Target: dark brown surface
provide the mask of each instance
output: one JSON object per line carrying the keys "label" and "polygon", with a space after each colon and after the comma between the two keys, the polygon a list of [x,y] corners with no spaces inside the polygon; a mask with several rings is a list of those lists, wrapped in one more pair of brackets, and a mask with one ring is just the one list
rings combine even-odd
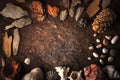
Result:
{"label": "dark brown surface", "polygon": [[[88,43],[90,42],[94,43],[95,42],[95,38],[93,38],[93,34],[94,32],[95,31],[91,30],[91,26],[88,26],[84,28],[79,28],[81,27],[76,26],[76,23],[74,19],[69,17],[63,22],[60,21],[59,18],[53,18],[50,16],[48,16],[46,20],[42,22],[38,22],[33,19],[33,23],[29,26],[23,27],[25,28],[20,29],[20,32],[21,40],[18,54],[17,56],[13,56],[9,59],[5,59],[7,60],[5,61],[16,60],[21,63],[22,67],[20,75],[21,78],[25,73],[29,72],[32,68],[36,67],[40,67],[44,72],[44,73],[48,71],[49,70],[54,70],[54,67],[62,65],[63,66],[68,66],[73,70],[79,70],[84,67],[92,63],[100,64],[98,63],[98,59],[93,58],[93,60],[88,62],[87,57],[92,54],[93,53],[88,50]],[[120,1],[118,0],[114,0],[114,1],[110,7],[117,13],[117,20],[116,20],[114,25],[112,27],[111,25],[111,30],[108,31],[103,34],[99,34],[98,37],[102,38],[104,34],[109,34],[113,35],[117,34],[120,36],[120,26],[119,22],[120,8]],[[5,25],[9,24],[13,21],[7,18],[5,18],[0,15],[0,26],[2,26],[0,30],[0,36],[1,52],[1,56],[3,56],[2,45],[3,28],[5,27]],[[120,54],[118,54],[113,62],[114,63],[107,63],[106,61],[106,65],[109,64],[114,64],[119,70],[120,66],[120,62],[119,64],[120,58]],[[120,50],[120,40],[117,44],[108,46],[108,48],[114,48],[119,50],[118,53]],[[28,56],[31,60],[31,64],[27,66],[27,65],[24,64],[24,61]],[[46,0],[47,3],[51,1],[51,3],[52,5],[54,1],[56,2],[54,3],[57,7],[60,4],[56,5],[55,3],[57,3],[56,0],[50,0]],[[19,4],[20,6],[21,6],[28,11],[25,4]],[[10,1],[15,3],[18,4],[18,3],[15,2],[11,0]],[[4,3],[0,3],[3,6]],[[11,33],[12,31],[12,30],[8,32]],[[5,3],[7,2],[6,0]],[[91,22],[93,21],[92,19]]]}

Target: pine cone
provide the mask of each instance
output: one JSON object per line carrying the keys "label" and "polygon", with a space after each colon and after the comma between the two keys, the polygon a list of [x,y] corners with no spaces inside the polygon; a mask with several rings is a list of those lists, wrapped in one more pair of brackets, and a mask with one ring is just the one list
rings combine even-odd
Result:
{"label": "pine cone", "polygon": [[98,16],[94,19],[94,21],[92,25],[92,29],[97,32],[99,33],[103,33],[105,31],[107,31],[105,30],[109,27],[107,26],[111,26],[111,25],[116,18],[116,17],[115,13],[111,10],[107,8],[105,9],[104,9],[98,14],[100,15],[96,15]]}

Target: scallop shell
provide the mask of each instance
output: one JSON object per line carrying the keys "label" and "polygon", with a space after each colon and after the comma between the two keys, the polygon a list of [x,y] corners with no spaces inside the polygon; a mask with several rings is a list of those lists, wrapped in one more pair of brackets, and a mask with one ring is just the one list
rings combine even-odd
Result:
{"label": "scallop shell", "polygon": [[113,37],[111,41],[112,44],[114,44],[119,40],[119,36],[117,35]]}
{"label": "scallop shell", "polygon": [[65,20],[68,14],[67,10],[64,10],[60,12],[60,20],[63,21]]}
{"label": "scallop shell", "polygon": [[17,28],[16,30],[15,28],[14,33],[13,46],[13,55],[17,55],[19,46],[20,40],[19,30]]}
{"label": "scallop shell", "polygon": [[58,76],[56,72],[52,71],[48,71],[50,72],[47,72],[46,76],[47,80],[57,80]]}
{"label": "scallop shell", "polygon": [[25,75],[22,80],[44,80],[43,75],[43,73],[41,69],[37,67],[33,69],[32,68],[31,72]]}

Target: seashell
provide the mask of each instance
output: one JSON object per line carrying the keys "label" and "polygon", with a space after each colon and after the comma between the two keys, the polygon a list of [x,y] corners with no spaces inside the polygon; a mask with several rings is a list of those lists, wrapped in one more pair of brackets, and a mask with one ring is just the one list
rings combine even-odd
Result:
{"label": "seashell", "polygon": [[110,40],[112,37],[113,36],[107,35],[104,37],[108,40]]}
{"label": "seashell", "polygon": [[5,17],[8,17],[13,19],[17,19],[22,17],[28,15],[28,12],[22,9],[22,8],[11,3],[7,3],[6,6],[0,13],[2,15]]}
{"label": "seashell", "polygon": [[96,48],[98,48],[98,49],[102,47],[102,44],[98,44],[97,46],[96,44]]}
{"label": "seashell", "polygon": [[96,42],[99,43],[100,43],[100,39],[96,39]]}
{"label": "seashell", "polygon": [[105,53],[103,54],[108,53],[108,49],[104,48],[102,49],[102,53]]}
{"label": "seashell", "polygon": [[77,5],[80,4],[81,4],[81,0],[72,0],[72,4],[71,5],[72,7]]}
{"label": "seashell", "polygon": [[53,17],[57,17],[59,13],[59,8],[54,6],[52,7],[51,5],[47,5],[47,9],[50,16],[51,15]]}
{"label": "seashell", "polygon": [[108,62],[112,62],[114,59],[113,57],[108,57]]}
{"label": "seashell", "polygon": [[97,37],[97,33],[95,33],[94,32],[93,37]]}
{"label": "seashell", "polygon": [[20,64],[18,63],[19,62],[13,61],[9,63],[4,66],[2,70],[2,74],[5,80],[13,80],[16,75],[20,70]]}
{"label": "seashell", "polygon": [[91,57],[88,57],[88,60],[91,60]]}
{"label": "seashell", "polygon": [[107,7],[111,2],[111,0],[102,0],[102,7],[103,9]]}
{"label": "seashell", "polygon": [[115,49],[110,49],[110,52],[109,52],[111,56],[116,56],[117,52]]}
{"label": "seashell", "polygon": [[44,80],[43,73],[41,69],[37,67],[33,69],[32,68],[31,72],[27,73],[22,79],[23,80]]}
{"label": "seashell", "polygon": [[99,10],[100,9],[99,6],[98,6],[101,0],[95,0],[92,2],[91,3],[88,7],[86,12],[90,18],[94,16]]}
{"label": "seashell", "polygon": [[15,0],[20,3],[25,3],[25,0]]}
{"label": "seashell", "polygon": [[57,72],[58,72],[59,77],[60,75],[61,80],[66,80],[67,78],[68,73],[70,68],[69,67],[65,68],[67,67],[58,66],[60,67],[55,67],[56,71]]}
{"label": "seashell", "polygon": [[82,18],[77,22],[77,25],[80,27],[86,27],[87,25],[87,20]]}
{"label": "seashell", "polygon": [[81,75],[82,71],[81,69],[79,72],[75,71],[72,71],[72,73],[70,75],[67,79],[72,80],[83,80],[82,76],[81,78],[82,73]]}
{"label": "seashell", "polygon": [[60,12],[60,20],[63,21],[65,20],[68,14],[67,10],[64,10]]}
{"label": "seashell", "polygon": [[101,53],[100,58],[105,58],[107,56],[103,54],[102,55]]}
{"label": "seashell", "polygon": [[75,7],[71,7],[69,10],[69,13],[70,17],[74,17],[75,11]]}
{"label": "seashell", "polygon": [[102,41],[103,45],[107,46],[108,44],[109,46],[109,41],[107,39],[103,39],[103,43]]}
{"label": "seashell", "polygon": [[30,58],[26,58],[24,61],[25,64],[28,65],[32,62],[31,61]]}
{"label": "seashell", "polygon": [[17,55],[19,46],[20,40],[19,30],[17,28],[16,30],[15,28],[14,33],[13,46],[13,55]]}
{"label": "seashell", "polygon": [[99,60],[100,64],[104,65],[104,63],[103,59],[101,59]]}
{"label": "seashell", "polygon": [[76,11],[75,19],[76,21],[77,22],[81,15],[84,9],[84,7],[78,7]]}
{"label": "seashell", "polygon": [[115,44],[119,39],[119,36],[117,35],[113,37],[111,41],[111,44]]}
{"label": "seashell", "polygon": [[5,27],[6,31],[7,30],[15,26],[18,28],[23,28],[25,26],[30,25],[32,21],[31,20],[31,19],[27,17],[28,18],[23,18],[16,20],[11,24]]}
{"label": "seashell", "polygon": [[92,46],[87,47],[90,49],[88,50],[93,50],[95,48]]}
{"label": "seashell", "polygon": [[8,34],[9,33],[5,32],[5,36],[3,38],[3,50],[7,57],[10,58],[11,56],[11,46],[12,40],[12,36],[8,37]]}
{"label": "seashell", "polygon": [[93,56],[96,58],[100,57],[99,56],[97,53],[93,52]]}
{"label": "seashell", "polygon": [[69,3],[70,5],[69,0],[62,0],[62,4],[65,8],[69,8]]}
{"label": "seashell", "polygon": [[115,66],[109,65],[105,67],[104,66],[103,70],[107,75],[110,79],[115,79],[113,80],[118,79],[116,80],[120,79],[120,73],[116,70]]}
{"label": "seashell", "polygon": [[46,76],[47,80],[57,80],[58,76],[56,72],[52,71],[48,71],[50,72],[47,72]]}

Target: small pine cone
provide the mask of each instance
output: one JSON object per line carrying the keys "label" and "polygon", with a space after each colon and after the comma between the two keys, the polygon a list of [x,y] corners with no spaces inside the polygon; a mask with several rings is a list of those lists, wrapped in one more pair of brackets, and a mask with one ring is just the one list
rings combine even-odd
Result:
{"label": "small pine cone", "polygon": [[115,13],[111,10],[107,8],[105,9],[103,9],[99,14],[99,16],[98,14],[94,20],[93,24],[92,25],[92,29],[97,32],[100,33],[102,33],[107,30],[108,26],[112,26],[111,25],[116,18],[116,17]]}

